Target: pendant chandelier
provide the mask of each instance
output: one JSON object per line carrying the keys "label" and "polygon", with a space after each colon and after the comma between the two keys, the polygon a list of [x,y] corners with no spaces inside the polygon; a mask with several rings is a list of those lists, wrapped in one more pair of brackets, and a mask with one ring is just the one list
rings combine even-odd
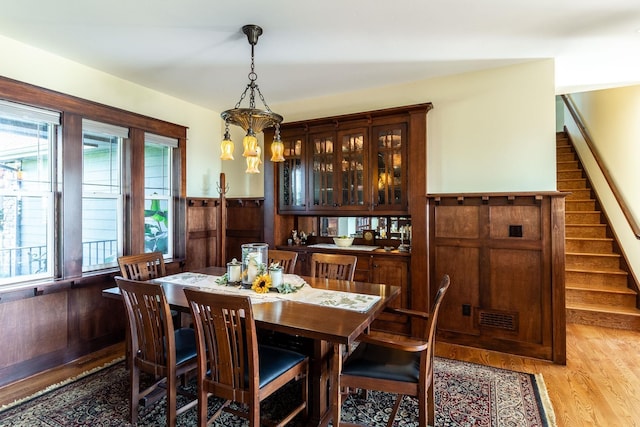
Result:
{"label": "pendant chandelier", "polygon": [[[274,139],[271,145],[271,161],[278,162],[284,161],[283,153],[284,147],[280,135],[280,124],[283,120],[282,116],[272,111],[267,104],[256,82],[257,78],[254,65],[254,48],[263,29],[256,25],[244,25],[242,30],[251,46],[251,67],[248,76],[250,80],[234,108],[222,112],[221,116],[225,123],[225,132],[221,146],[221,160],[233,160],[234,144],[230,137],[229,128],[230,124],[241,127],[246,134],[243,140],[243,155],[246,159],[247,165],[246,173],[259,173],[258,167],[261,162],[261,150],[258,144],[256,135],[266,128],[275,127]],[[264,109],[257,109],[255,103],[256,92],[264,106]],[[241,103],[249,94],[249,108],[242,108]]]}

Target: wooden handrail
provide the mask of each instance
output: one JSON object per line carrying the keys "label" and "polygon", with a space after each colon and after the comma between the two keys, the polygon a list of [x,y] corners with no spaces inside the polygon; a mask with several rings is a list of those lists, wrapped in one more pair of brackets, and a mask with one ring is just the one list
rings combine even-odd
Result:
{"label": "wooden handrail", "polygon": [[609,171],[606,167],[581,118],[571,100],[569,96],[565,95],[560,95],[574,120],[595,160],[615,198],[619,205],[636,238],[640,240],[640,227],[635,219],[624,198],[613,180]]}

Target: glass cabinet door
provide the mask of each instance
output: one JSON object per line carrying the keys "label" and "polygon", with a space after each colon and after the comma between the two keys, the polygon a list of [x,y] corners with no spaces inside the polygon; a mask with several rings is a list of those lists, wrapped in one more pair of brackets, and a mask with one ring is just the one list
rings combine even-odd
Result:
{"label": "glass cabinet door", "polygon": [[311,159],[310,190],[312,194],[313,205],[312,209],[329,209],[335,207],[336,203],[334,189],[334,140],[335,138],[333,133],[315,134],[310,136]]}
{"label": "glass cabinet door", "polygon": [[279,209],[284,212],[289,211],[298,211],[306,209],[305,173],[304,170],[304,145],[306,139],[304,135],[296,135],[292,136],[282,135],[282,139],[284,146],[284,155],[285,161],[279,164]]}
{"label": "glass cabinet door", "polygon": [[361,210],[363,206],[368,207],[370,204],[369,199],[370,191],[368,191],[368,167],[367,147],[368,143],[367,128],[344,131],[338,133],[338,141],[340,141],[340,156],[338,160],[340,183],[340,197],[337,202],[340,207],[345,209],[354,208]]}
{"label": "glass cabinet door", "polygon": [[372,142],[377,149],[376,173],[375,177],[377,183],[374,200],[374,210],[407,210],[407,177],[403,166],[406,158],[406,144],[407,132],[405,123],[373,127],[374,137]]}

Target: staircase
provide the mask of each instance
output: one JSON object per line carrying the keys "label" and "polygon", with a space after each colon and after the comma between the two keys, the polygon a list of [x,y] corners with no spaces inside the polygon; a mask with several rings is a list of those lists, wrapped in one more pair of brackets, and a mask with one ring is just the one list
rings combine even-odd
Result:
{"label": "staircase", "polygon": [[598,203],[592,192],[590,183],[583,172],[582,166],[565,132],[558,132],[557,137],[557,187],[559,191],[570,192],[566,199],[565,223],[566,227],[565,240],[566,261],[565,268],[567,323],[573,323],[595,325],[620,329],[640,330],[640,311],[636,307],[637,293],[627,286],[628,273],[620,267],[624,264],[605,217],[599,209]]}

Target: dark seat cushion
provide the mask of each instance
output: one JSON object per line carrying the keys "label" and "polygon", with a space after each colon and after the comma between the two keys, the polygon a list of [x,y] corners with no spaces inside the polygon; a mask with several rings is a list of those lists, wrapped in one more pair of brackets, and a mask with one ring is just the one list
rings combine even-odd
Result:
{"label": "dark seat cushion", "polygon": [[289,350],[267,345],[259,345],[259,378],[260,376],[259,387],[261,388],[291,368],[305,359],[305,356],[299,353]]}
{"label": "dark seat cushion", "polygon": [[368,343],[361,343],[351,355],[346,360],[343,366],[342,373],[349,375],[416,383],[419,377],[419,372],[420,352],[408,352],[389,348]]}
{"label": "dark seat cushion", "polygon": [[176,364],[179,365],[197,356],[195,333],[194,329],[190,328],[181,328],[176,330],[174,334],[175,338],[176,352]]}

